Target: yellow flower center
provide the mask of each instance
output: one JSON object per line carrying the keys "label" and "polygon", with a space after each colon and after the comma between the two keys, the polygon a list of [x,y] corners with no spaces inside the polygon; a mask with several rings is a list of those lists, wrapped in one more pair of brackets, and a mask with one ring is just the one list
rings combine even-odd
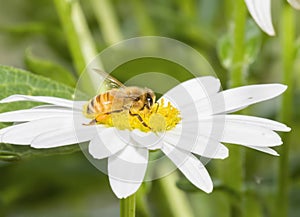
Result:
{"label": "yellow flower center", "polygon": [[[142,110],[130,115],[128,110],[124,110],[124,111],[107,115],[103,118],[96,124],[103,124],[109,127],[115,127],[122,130],[128,129],[129,130],[138,129],[144,132],[150,132],[148,131],[157,132],[161,132],[172,129],[179,123],[181,119],[179,115],[179,110],[172,106],[169,101],[165,106],[163,98],[160,103],[156,103],[152,106],[150,110]],[[86,117],[93,118],[90,116],[85,114]]]}

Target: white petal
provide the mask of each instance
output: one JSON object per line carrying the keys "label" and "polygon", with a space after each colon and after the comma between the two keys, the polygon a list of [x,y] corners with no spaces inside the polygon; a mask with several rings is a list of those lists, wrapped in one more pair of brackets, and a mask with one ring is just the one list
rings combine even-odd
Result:
{"label": "white petal", "polygon": [[275,33],[272,22],[271,11],[271,0],[245,0],[245,2],[251,15],[255,21],[262,30],[268,34],[272,36],[276,34]]}
{"label": "white petal", "polygon": [[73,110],[82,111],[84,106],[89,102],[85,101],[73,101],[73,107],[72,108]]}
{"label": "white petal", "polygon": [[75,144],[91,140],[97,134],[98,126],[83,126],[85,127],[81,127],[75,131],[74,127],[69,128],[59,129],[48,132],[43,133],[34,138],[32,142],[31,143],[31,147],[38,148],[50,148],[63,146],[68,145]]}
{"label": "white petal", "polygon": [[109,177],[110,187],[111,185],[112,190],[116,196],[120,199],[126,198],[135,193],[140,187],[142,183],[143,182],[138,183],[130,182],[128,182],[113,178]]}
{"label": "white petal", "polygon": [[168,131],[165,135],[164,140],[173,146],[175,146],[183,150],[208,158],[223,159],[227,157],[228,157],[228,149],[222,144],[216,140],[212,138],[202,136],[196,133],[186,133],[186,132],[177,134],[179,133],[178,132],[171,130],[172,131]]}
{"label": "white petal", "polygon": [[[92,139],[89,145],[89,153],[96,159],[102,159],[113,155],[121,150],[128,144],[124,142],[124,140],[115,135],[114,128],[104,128],[103,130]],[[111,140],[103,139],[106,138],[110,139]]]}
{"label": "white petal", "polygon": [[33,107],[32,109],[46,109],[51,110],[49,109],[58,110],[56,109],[62,110],[66,110],[68,111],[73,109],[71,108],[65,107],[53,105],[49,105],[45,104],[47,105],[41,105]]}
{"label": "white petal", "polygon": [[133,130],[130,135],[132,140],[131,141],[138,146],[147,148],[149,150],[155,150],[160,149],[162,145],[163,139],[161,134],[155,134],[152,132],[147,132],[149,133],[142,132],[139,130]]}
{"label": "white petal", "polygon": [[221,142],[223,142],[243,145],[246,146],[255,146],[260,147],[277,146],[282,144],[282,141],[279,135],[271,130],[264,128],[265,127],[250,125],[252,124],[242,123],[226,122],[223,134],[223,139],[222,137]]}
{"label": "white petal", "polygon": [[205,76],[201,77],[198,77],[184,82],[180,84],[180,85],[184,87],[194,99],[195,101],[199,99],[203,98],[211,94],[219,92],[221,86],[220,81],[220,80],[212,76]]}
{"label": "white petal", "polygon": [[296,9],[300,10],[300,0],[288,0],[288,1],[290,4],[291,5]]}
{"label": "white petal", "polygon": [[67,117],[71,118],[73,114],[73,110],[59,109],[27,109],[25,110],[20,110],[3,113],[0,114],[0,122],[23,122],[35,120],[44,118],[55,117],[59,116],[60,117],[69,116]]}
{"label": "white petal", "polygon": [[[163,97],[166,103],[169,102],[180,110],[181,114],[186,117],[193,114],[195,116],[196,112],[200,116],[212,114],[212,107],[210,99],[210,96],[216,95],[220,88],[220,83],[219,79],[217,79],[211,76],[205,76],[186,81],[178,85],[167,92]],[[199,106],[196,104],[199,103]],[[200,109],[202,110],[197,110]]]}
{"label": "white petal", "polygon": [[260,147],[252,146],[248,146],[248,147],[262,152],[276,156],[280,156],[279,155],[274,149],[267,147]]}
{"label": "white petal", "polygon": [[190,153],[183,151],[172,146],[166,143],[163,144],[162,150],[186,177],[192,183],[197,187],[206,192],[209,193],[212,191],[213,187],[212,181],[206,169],[199,159],[198,160],[195,156]]}
{"label": "white petal", "polygon": [[226,122],[231,121],[229,122],[242,123],[251,124],[256,126],[260,126],[268,129],[277,131],[288,132],[292,129],[286,126],[286,125],[279,122],[263,118],[250,116],[242,115],[226,115]]}
{"label": "white petal", "polygon": [[219,79],[216,78],[211,76],[203,76],[205,77],[200,77],[189,80],[182,83],[178,85],[170,90],[165,94],[164,94],[163,98],[171,99],[171,101],[174,101],[177,106],[186,105],[190,104],[190,102],[194,102],[200,99],[206,98],[210,95],[219,91],[220,87],[220,83]]}
{"label": "white petal", "polygon": [[112,156],[108,158],[108,171],[110,184],[113,191],[119,199],[125,198],[131,195],[136,192],[142,183],[144,178],[147,166],[148,160],[148,150],[144,148],[138,148],[133,146],[127,145],[123,150]]}
{"label": "white petal", "polygon": [[0,143],[3,143],[2,139],[2,135],[13,126],[8,126],[10,127],[7,127],[0,129]]}
{"label": "white petal", "polygon": [[[198,144],[193,148],[192,153],[194,153],[202,156],[203,157],[217,159],[224,159],[228,157],[229,156],[229,152],[228,148],[221,143],[212,139],[208,138],[200,137],[201,139],[198,140]],[[180,149],[182,147],[181,145]],[[202,141],[203,143],[200,142]]]}
{"label": "white petal", "polygon": [[67,107],[72,108],[74,103],[72,100],[69,100],[61,98],[56,97],[42,96],[37,96],[19,95],[13,95],[1,100],[0,103],[7,103],[19,101],[27,101],[42,102],[51,104],[59,106]]}
{"label": "white petal", "polygon": [[200,99],[194,100],[188,93],[183,97],[176,99],[176,95],[172,96],[170,101],[176,105],[179,109],[182,116],[186,119],[193,120],[197,117],[201,118],[212,114],[216,114],[234,112],[242,109],[250,105],[266,100],[273,98],[281,94],[286,90],[287,86],[279,84],[263,84],[259,85],[252,85],[244,86],[223,91],[219,93],[213,93],[210,95]]}
{"label": "white petal", "polygon": [[[115,144],[117,144],[121,142],[127,144],[128,144],[130,140],[129,137],[130,132],[127,130],[117,130],[116,128],[112,127],[108,128],[103,128],[105,129],[101,134],[100,138],[107,148],[108,148],[111,146],[115,146]],[[97,125],[100,126],[102,125]]]}
{"label": "white petal", "polygon": [[74,128],[73,118],[58,117],[52,118],[54,117],[50,118],[47,118],[30,122],[18,124],[3,129],[1,130],[5,130],[1,137],[2,142],[21,145],[29,145],[35,137],[43,133],[54,130],[58,130],[58,131],[65,128],[67,129],[72,128],[70,129]]}
{"label": "white petal", "polygon": [[212,103],[214,107],[214,114],[226,112],[230,112],[237,111],[250,105],[273,98],[283,93],[287,89],[287,85],[277,84],[263,84],[259,85],[251,85],[239,87],[223,91],[216,95],[211,98]]}
{"label": "white petal", "polygon": [[78,111],[82,112],[83,108],[87,103],[87,101],[73,101],[73,106],[72,108],[70,107],[66,107],[54,105],[42,105],[31,108],[34,109],[63,109],[68,110],[72,109],[73,111]]}
{"label": "white petal", "polygon": [[188,118],[186,116],[182,116],[182,127],[184,131],[183,133],[194,135],[193,137],[198,136],[202,136],[215,139],[215,140],[219,141],[223,133],[225,122],[225,117],[211,116],[204,116],[196,117],[191,114]]}
{"label": "white petal", "polygon": [[[216,148],[216,152],[211,156],[215,156],[213,157],[210,158],[215,158],[224,159],[228,157],[229,156],[229,152],[228,148],[221,143],[218,143],[219,146]],[[209,157],[210,156],[206,156],[206,151],[203,156],[205,157]],[[208,153],[210,153],[209,151]]]}
{"label": "white petal", "polygon": [[[225,114],[227,115],[215,115],[211,116],[201,117],[197,120],[197,118],[193,121],[188,120],[186,124],[184,118],[182,122],[185,127],[194,129],[199,128],[199,135],[203,135],[203,136],[215,138],[216,140],[220,140],[220,136],[222,136],[224,130],[225,124],[233,123],[240,124],[246,124],[247,126],[260,127],[265,128],[271,130],[287,132],[291,130],[291,129],[282,123],[267,119],[263,118],[256,117],[243,115],[231,115]],[[197,124],[198,121],[198,126]]]}
{"label": "white petal", "polygon": [[181,114],[185,114],[188,119],[193,120],[188,117],[190,117],[194,116],[194,120],[196,116],[197,117],[205,117],[209,115],[215,114],[225,110],[224,100],[223,96],[219,93],[215,93],[207,97],[194,102],[193,103],[180,108],[180,110]]}

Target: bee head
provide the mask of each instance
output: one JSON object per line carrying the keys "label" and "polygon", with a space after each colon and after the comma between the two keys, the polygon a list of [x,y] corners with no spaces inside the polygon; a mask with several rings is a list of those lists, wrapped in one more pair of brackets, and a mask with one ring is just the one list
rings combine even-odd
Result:
{"label": "bee head", "polygon": [[142,88],[138,89],[137,88],[139,96],[134,96],[134,100],[132,102],[131,109],[142,111],[143,110],[146,108],[149,110],[151,110],[152,107],[155,102],[156,98],[155,93],[150,89],[147,88],[141,89]]}
{"label": "bee head", "polygon": [[153,105],[155,103],[156,97],[153,91],[149,89],[146,89],[146,95],[145,93],[146,100],[145,105],[150,111],[150,109]]}

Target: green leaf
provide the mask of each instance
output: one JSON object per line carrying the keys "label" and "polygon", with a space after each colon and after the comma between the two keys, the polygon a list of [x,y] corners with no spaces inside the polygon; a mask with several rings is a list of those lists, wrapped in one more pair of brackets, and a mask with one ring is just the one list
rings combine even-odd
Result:
{"label": "green leaf", "polygon": [[[0,99],[7,97],[14,94],[37,95],[50,96],[54,96],[63,98],[72,99],[72,95],[74,94],[74,89],[70,87],[55,81],[49,79],[44,77],[35,75],[27,71],[7,66],[0,65]],[[78,145],[74,145],[51,149],[43,150],[34,149],[27,146],[20,146],[0,143],[0,160],[13,161],[28,157],[39,155],[60,154],[70,153],[76,151],[80,150]],[[0,104],[0,112],[4,112],[14,110],[29,108],[33,106],[39,104],[32,102],[15,102],[13,103]],[[1,123],[0,128],[7,126],[6,123]]]}
{"label": "green leaf", "polygon": [[[74,89],[68,86],[44,77],[35,75],[27,71],[7,66],[0,65],[0,88],[1,90],[0,95],[0,99],[7,97],[14,94],[34,95],[53,96],[70,99],[72,99],[72,95],[74,94]],[[16,103],[2,104],[0,106],[0,112],[2,112],[11,110],[15,110],[23,108],[27,108],[31,107],[37,104],[30,102],[14,102]]]}
{"label": "green leaf", "polygon": [[15,36],[25,37],[25,36],[37,34],[46,34],[49,30],[49,26],[47,26],[43,23],[39,22],[30,22],[32,23],[27,23],[19,25],[9,25],[3,26],[5,25],[0,25],[0,32],[3,32],[11,34]]}
{"label": "green leaf", "polygon": [[232,34],[228,34],[228,33],[224,35],[218,40],[217,49],[218,55],[222,65],[227,69],[229,69],[230,68],[232,64],[233,51],[232,47],[233,48]]}
{"label": "green leaf", "polygon": [[[183,177],[184,178],[180,178],[176,183],[176,186],[180,189],[186,192],[192,193],[196,193],[203,192],[202,190],[196,187],[187,179]],[[225,192],[234,197],[238,198],[239,196],[237,192],[236,192],[232,189],[227,186],[226,187],[222,181],[215,178],[214,179],[214,191],[221,191]]]}
{"label": "green leaf", "polygon": [[62,31],[57,24],[48,23],[42,22],[27,22],[20,24],[6,25],[0,24],[0,32],[8,35],[8,37],[24,41],[24,39],[31,38],[36,41],[36,36],[40,36],[44,38],[50,46],[51,48],[55,50],[57,55],[62,57],[68,60],[70,59],[70,56],[68,52],[68,48],[66,44],[66,39],[65,41],[64,35]]}
{"label": "green leaf", "polygon": [[4,161],[13,162],[11,161],[16,161],[20,160],[20,157],[17,153],[13,152],[11,152],[6,150],[5,151],[6,147],[5,148],[1,147],[3,146],[0,142],[0,160]]}
{"label": "green leaf", "polygon": [[176,186],[180,189],[186,192],[201,192],[201,190],[199,189],[190,182],[185,178],[181,178],[176,182]]}
{"label": "green leaf", "polygon": [[28,146],[25,146],[0,143],[0,160],[9,162],[18,161],[23,159],[30,158],[37,156],[43,156],[56,155],[61,154],[59,155],[66,154],[70,154],[81,150],[79,146],[75,144],[66,146],[48,149],[35,149]]}
{"label": "green leaf", "polygon": [[248,20],[246,27],[246,47],[245,51],[244,62],[249,65],[253,63],[256,59],[260,50],[262,42],[262,35],[261,31],[258,27],[254,22],[253,20]]}
{"label": "green leaf", "polygon": [[[262,35],[260,30],[257,26],[252,20],[248,20],[246,25],[245,34],[245,51],[242,64],[249,65],[253,63],[256,59],[260,50],[262,41]],[[220,38],[217,45],[217,49],[218,55],[222,65],[227,69],[234,67],[232,65],[234,37],[233,36],[233,31],[231,28],[229,31]]]}
{"label": "green leaf", "polygon": [[26,53],[25,54],[25,63],[29,70],[36,74],[38,74],[52,79],[70,86],[75,87],[76,83],[76,80],[72,73],[67,70],[61,66],[50,61],[46,60],[44,60],[33,55],[30,49],[27,49]]}

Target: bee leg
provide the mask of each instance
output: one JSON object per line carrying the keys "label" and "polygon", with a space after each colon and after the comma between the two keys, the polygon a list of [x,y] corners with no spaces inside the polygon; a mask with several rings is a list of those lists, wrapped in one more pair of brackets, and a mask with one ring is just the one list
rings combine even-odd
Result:
{"label": "bee leg", "polygon": [[114,113],[118,113],[124,111],[123,109],[118,109],[120,110],[115,110],[110,112],[104,113],[107,115]]}
{"label": "bee leg", "polygon": [[94,119],[87,124],[83,123],[82,125],[86,126],[95,125],[97,123],[96,119]]}
{"label": "bee leg", "polygon": [[99,114],[94,120],[99,123],[103,122],[101,121],[104,120],[106,117],[107,119],[107,116],[114,113],[118,113],[124,111],[122,110],[116,110],[108,112],[101,114]]}
{"label": "bee leg", "polygon": [[107,114],[101,114],[97,116],[94,120],[96,123],[100,123],[109,115]]}
{"label": "bee leg", "polygon": [[116,110],[109,112],[100,114],[95,117],[97,118],[94,118],[91,122],[87,124],[82,124],[86,126],[93,125],[94,125],[98,123],[101,123],[103,119],[104,120],[106,117],[107,119],[107,116],[113,113],[118,113],[123,111],[123,109],[119,109],[121,110]]}
{"label": "bee leg", "polygon": [[129,109],[129,114],[132,116],[134,116],[138,118],[138,119],[143,125],[144,126],[150,129],[151,131],[151,128],[147,125],[139,114],[133,114]]}

